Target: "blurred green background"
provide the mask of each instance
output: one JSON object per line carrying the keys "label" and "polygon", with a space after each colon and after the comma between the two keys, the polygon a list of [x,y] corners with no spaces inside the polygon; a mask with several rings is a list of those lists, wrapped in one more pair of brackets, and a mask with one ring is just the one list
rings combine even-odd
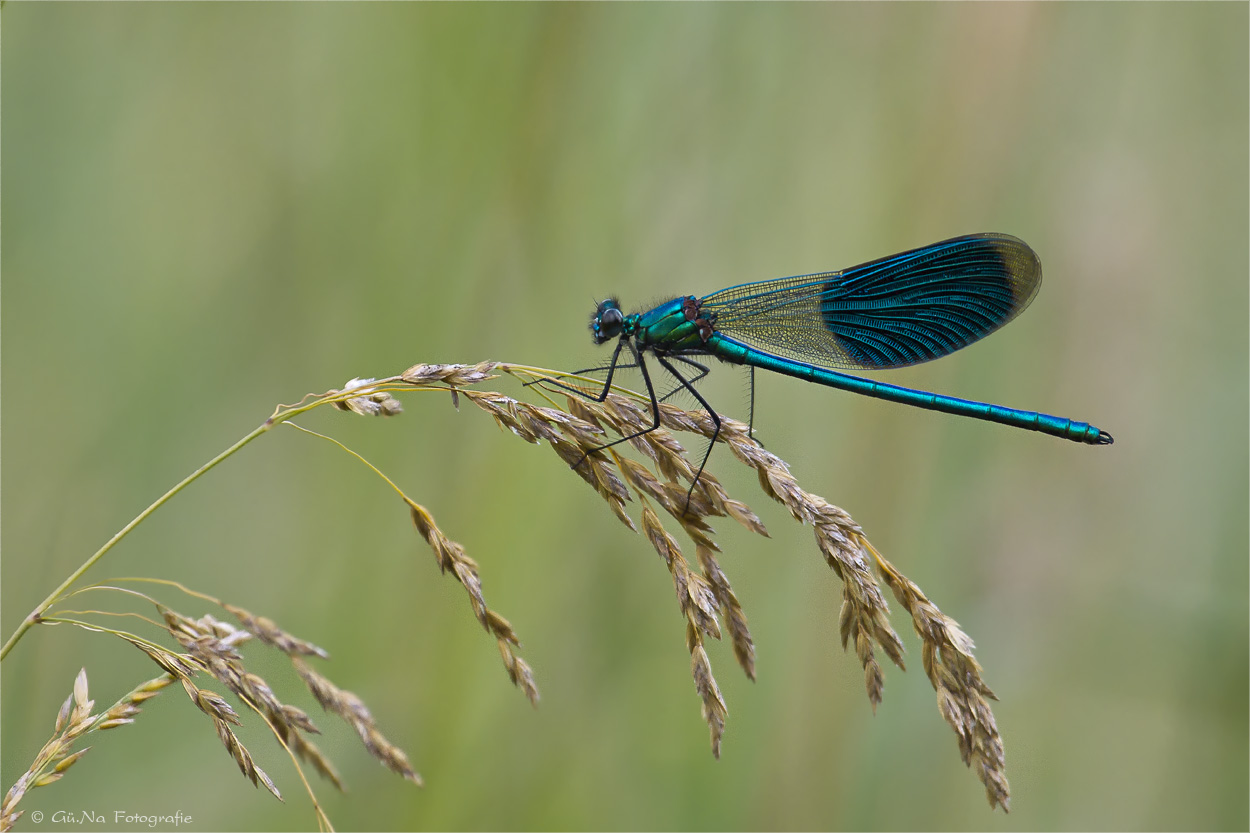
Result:
{"label": "blurred green background", "polygon": [[[837,645],[839,587],[804,529],[761,495],[751,474],[718,449],[711,468],[769,524],[771,541],[720,523],[724,565],[745,607],[757,645],[759,682],[746,682],[723,643],[710,651],[730,711],[721,761],[710,755],[670,579],[657,555],[550,453],[499,431],[484,414],[439,395],[411,395],[399,420],[367,420],[326,409],[303,418],[377,462],[480,562],[487,601],[514,623],[544,696],[536,712],[507,681],[494,648],[385,485],[344,454],[294,430],[268,434],[143,524],[91,576],[166,576],[268,616],[333,653],[323,670],[363,698],[428,783],[419,791],[384,770],[262,649],[247,653],[283,697],[310,710],[351,792],[318,791],[341,829],[1247,829],[1248,17],[1246,4],[424,5],[8,4],[3,8],[3,632],[153,498],[267,417],[275,403],[420,363],[504,360],[572,370],[602,360],[585,327],[595,301],[616,292],[627,307],[752,280],[838,268],[965,232],[1010,231],[1041,253],[1047,281],[1031,310],[999,335],[945,360],[881,379],[1091,421],[1117,437],[1100,449],[846,395],[779,377],[759,377],[756,426],[806,487],[851,511],[880,549],[976,638],[1006,744],[1013,813],[993,814],[936,709],[910,625],[894,607],[910,670],[887,669],[885,701],[873,717],[856,660]],[[191,829],[301,829],[315,824],[291,765],[252,718],[241,736],[287,796],[285,806],[245,783],[202,716],[172,688],[131,727],[104,735],[64,781],[26,796],[25,810],[191,814]],[[102,706],[157,670],[134,650],[111,638],[65,628],[32,630],[3,663],[3,788],[14,783],[44,740],[80,666]],[[724,413],[746,416],[744,374],[724,367],[704,387]],[[191,616],[210,608],[160,588],[157,595]],[[98,593],[78,606],[130,607]]]}

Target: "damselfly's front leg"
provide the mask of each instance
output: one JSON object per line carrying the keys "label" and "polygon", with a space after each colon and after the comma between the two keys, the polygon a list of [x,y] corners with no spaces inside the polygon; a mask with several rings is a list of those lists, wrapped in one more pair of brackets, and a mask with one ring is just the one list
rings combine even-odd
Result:
{"label": "damselfly's front leg", "polygon": [[610,373],[617,369],[630,369],[638,367],[634,362],[615,362],[594,367],[581,369],[566,373],[561,373],[557,378],[547,377],[534,378],[522,384],[527,387],[546,383],[589,400],[594,401],[604,401],[607,393],[591,394],[580,388],[560,382],[559,379],[567,378],[589,374]]}
{"label": "damselfly's front leg", "polygon": [[[715,442],[719,435],[721,427],[721,420],[717,413],[701,394],[693,387],[692,382],[702,377],[695,377],[688,380],[680,374],[664,356],[657,354],[656,359],[700,404],[712,420],[714,428],[709,444],[688,491],[682,512],[683,516],[688,509],[691,497],[708,460]],[[683,362],[703,369],[706,376],[707,368],[695,362],[682,358]],[[658,428],[659,421],[658,404],[657,407],[656,420]]]}
{"label": "damselfly's front leg", "polygon": [[[567,392],[574,394],[591,401],[604,402],[611,389],[613,376],[618,367],[634,367],[635,364],[618,365],[618,361],[621,352],[627,341],[625,337],[618,341],[609,363],[601,367],[578,371],[571,375],[576,375],[589,372],[607,371],[603,389],[596,395],[589,393],[583,389],[549,378],[536,379],[525,383],[525,386],[541,383],[547,383]],[[630,347],[635,356],[635,363],[638,362],[637,353],[631,342]]]}
{"label": "damselfly's front leg", "polygon": [[652,412],[653,420],[652,425],[634,433],[623,436],[612,442],[587,450],[571,467],[577,470],[590,454],[601,451],[659,429],[661,420],[659,406],[649,372],[640,352],[631,341],[622,337],[614,353],[604,388],[598,397],[592,397],[581,391],[574,391],[587,398],[600,402],[605,401],[610,390],[612,376],[617,366],[617,359],[623,346],[627,343],[644,381]]}

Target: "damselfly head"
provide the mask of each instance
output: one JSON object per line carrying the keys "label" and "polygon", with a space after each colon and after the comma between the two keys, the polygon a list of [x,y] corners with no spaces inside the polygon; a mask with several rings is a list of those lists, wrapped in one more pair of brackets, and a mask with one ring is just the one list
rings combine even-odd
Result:
{"label": "damselfly head", "polygon": [[590,326],[593,341],[597,345],[616,337],[621,333],[624,320],[624,315],[620,308],[616,299],[606,299],[599,304],[591,321]]}

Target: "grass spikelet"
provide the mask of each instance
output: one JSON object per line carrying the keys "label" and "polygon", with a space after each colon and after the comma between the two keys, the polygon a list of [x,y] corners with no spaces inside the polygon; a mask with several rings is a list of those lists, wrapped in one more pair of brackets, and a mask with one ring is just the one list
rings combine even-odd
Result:
{"label": "grass spikelet", "polygon": [[711,664],[702,643],[702,638],[697,627],[691,622],[687,628],[687,642],[691,657],[691,668],[696,690],[701,700],[701,711],[703,718],[709,727],[711,746],[714,757],[719,759],[727,712],[727,708],[712,672]]}
{"label": "grass spikelet", "polygon": [[265,617],[257,616],[242,608],[224,602],[222,607],[236,617],[244,628],[262,642],[275,648],[290,656],[317,656],[323,659],[329,659],[329,653],[312,643],[296,638],[278,627],[273,621]]}
{"label": "grass spikelet", "polygon": [[181,655],[149,642],[139,639],[122,632],[119,636],[143,652],[168,674],[179,680],[188,680],[199,673],[199,669],[192,665]]}
{"label": "grass spikelet", "polygon": [[371,378],[365,379],[355,378],[346,383],[342,392],[350,391],[359,394],[351,398],[333,402],[335,408],[367,416],[396,416],[402,413],[402,404],[387,391],[377,389],[372,386],[377,380]]}
{"label": "grass spikelet", "polygon": [[333,786],[340,791],[345,791],[345,786],[338,772],[329,760],[317,746],[297,732],[286,734],[278,733],[288,748],[302,760],[312,765],[319,775],[330,781]]}
{"label": "grass spikelet", "polygon": [[477,384],[496,377],[491,373],[500,363],[487,361],[471,365],[447,364],[418,364],[411,367],[399,377],[411,385],[427,385],[437,383],[443,383],[451,387],[460,387]]}
{"label": "grass spikelet", "polygon": [[426,508],[406,498],[414,525],[433,550],[440,569],[444,573],[450,570],[467,592],[475,615],[486,630],[496,637],[502,659],[510,679],[527,697],[533,705],[537,706],[539,695],[531,668],[513,649],[521,644],[509,621],[489,608],[484,598],[476,562],[468,556],[460,544],[447,538],[438,527],[433,517]]}
{"label": "grass spikelet", "polygon": [[213,692],[199,688],[187,680],[182,680],[183,687],[194,704],[212,719],[219,738],[227,750],[235,760],[241,772],[256,786],[263,784],[268,791],[281,801],[282,797],[275,784],[263,770],[257,766],[246,748],[230,728],[230,724],[237,724],[241,722],[237,715],[221,697]]}
{"label": "grass spikelet", "polygon": [[716,618],[718,607],[716,594],[707,580],[691,571],[676,541],[668,534],[651,508],[644,507],[642,515],[643,532],[671,571],[680,608],[687,620],[687,646],[692,658],[692,674],[697,692],[702,703],[702,714],[709,727],[713,753],[718,759],[727,709],[713,674],[710,661],[703,646],[704,634],[719,639],[721,634]]}
{"label": "grass spikelet", "polygon": [[405,753],[386,738],[377,727],[371,712],[360,698],[352,692],[341,689],[314,670],[300,658],[293,658],[292,661],[297,671],[317,701],[328,711],[339,716],[355,730],[369,753],[390,769],[418,786],[423,784],[421,777],[412,767]]}
{"label": "grass spikelet", "polygon": [[707,514],[730,517],[746,529],[764,537],[769,537],[766,527],[763,523],[747,504],[730,498],[725,489],[715,477],[705,472],[701,474],[695,491],[706,497],[709,507]]}
{"label": "grass spikelet", "polygon": [[988,700],[998,699],[982,678],[982,669],[972,654],[973,642],[954,620],[942,613],[913,582],[904,576],[869,545],[869,549],[877,560],[881,575],[899,602],[912,617],[915,631],[922,641],[922,654],[924,669],[937,694],[940,712],[958,736],[961,757],[984,784],[991,809],[997,805],[1009,812],[1010,789],[1005,774],[1005,759],[1002,741]]}
{"label": "grass spikelet", "polygon": [[241,721],[237,714],[221,696],[210,690],[200,688],[190,681],[185,679],[180,681],[188,695],[197,708],[215,720],[237,725],[241,725]]}
{"label": "grass spikelet", "polygon": [[703,571],[703,575],[713,590],[719,607],[726,622],[737,661],[749,679],[755,681],[755,652],[746,617],[739,602],[719,564],[712,549],[699,544],[696,548],[696,556]]}
{"label": "grass spikelet", "polygon": [[604,429],[604,423],[601,419],[599,409],[591,406],[597,404],[573,395],[565,394],[565,400],[570,414],[585,422],[594,425],[601,433]]}
{"label": "grass spikelet", "polygon": [[142,704],[158,694],[174,680],[172,676],[165,674],[142,684],[112,706],[106,711],[95,728],[102,731],[132,724],[135,718],[141,711]]}

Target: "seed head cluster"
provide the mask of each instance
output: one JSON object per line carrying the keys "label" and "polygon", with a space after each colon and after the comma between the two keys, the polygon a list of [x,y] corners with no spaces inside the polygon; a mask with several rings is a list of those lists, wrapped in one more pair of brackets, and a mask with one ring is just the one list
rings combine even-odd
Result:
{"label": "seed head cluster", "polygon": [[[842,585],[839,634],[844,649],[852,648],[863,670],[868,699],[874,710],[883,698],[884,675],[878,652],[902,670],[904,645],[890,623],[885,587],[907,613],[921,644],[922,667],[937,695],[938,712],[956,733],[961,758],[983,783],[991,807],[1010,808],[1002,741],[989,703],[996,698],[983,679],[970,638],[913,583],[879,553],[847,512],[800,487],[786,462],[759,445],[743,422],[677,407],[618,392],[579,387],[586,379],[518,365],[485,362],[474,365],[419,364],[390,379],[354,379],[343,388],[280,407],[265,424],[267,430],[322,404],[365,416],[396,416],[404,411],[395,394],[442,390],[458,408],[462,398],[520,440],[549,447],[561,464],[594,489],[619,521],[646,540],[668,571],[682,618],[692,678],[714,755],[720,756],[728,711],[706,645],[727,635],[737,663],[748,678],[755,680],[755,649],[745,613],[718,558],[721,552],[711,521],[724,516],[764,538],[769,531],[749,505],[732,498],[711,471],[695,468],[677,436],[687,434],[727,446],[733,458],[754,470],[763,494],[783,505],[793,519],[813,529],[816,548]],[[201,684],[207,677],[261,718],[294,761],[306,763],[341,790],[340,774],[309,737],[321,733],[305,710],[280,700],[266,680],[245,664],[242,647],[252,640],[286,655],[297,677],[324,711],[345,721],[379,763],[416,785],[423,783],[404,752],[384,736],[361,697],[334,684],[312,664],[329,658],[324,649],[288,633],[270,619],[160,579],[134,579],[170,585],[220,606],[237,624],[206,615],[194,620],[142,592],[124,590],[153,604],[159,617],[151,621],[176,648],[137,634],[39,610],[32,623],[66,624],[118,637],[150,658],[163,672],[138,686],[104,711],[95,714],[84,669],[58,713],[53,734],[0,803],[0,831],[10,830],[23,813],[16,807],[29,790],[57,782],[91,747],[74,748],[86,735],[132,724],[145,701],[177,681],[196,710],[209,718],[218,737],[245,777],[282,799],[274,780],[258,765],[233,729],[243,721],[225,696]],[[540,701],[534,671],[518,652],[521,642],[511,623],[486,603],[478,563],[439,527],[433,515],[362,457],[331,438],[320,434],[369,466],[399,493],[417,534],[433,552],[438,568],[465,588],[474,617],[496,642],[508,678],[536,707]],[[539,404],[472,387],[506,374],[546,402]],[[320,828],[332,826],[308,786]],[[671,528],[688,538],[686,554]]]}
{"label": "seed head cluster", "polygon": [[[786,462],[757,443],[744,423],[720,415],[718,428],[710,414],[659,403],[660,428],[649,431],[655,419],[650,403],[637,397],[585,389],[586,396],[571,394],[568,379],[520,366],[489,362],[476,365],[417,365],[402,374],[406,383],[455,389],[506,373],[545,393],[551,406],[539,406],[492,391],[460,390],[464,398],[492,417],[500,427],[528,442],[543,443],[600,495],[623,525],[642,534],[660,556],[672,578],[679,608],[685,619],[691,671],[715,756],[720,754],[727,708],[704,646],[728,631],[736,660],[748,678],[755,679],[755,652],[745,614],[716,556],[720,552],[709,519],[725,516],[765,537],[768,530],[747,504],[732,499],[710,471],[697,474],[676,434],[688,433],[727,445],[735,458],[755,471],[764,494],[783,505],[794,519],[812,528],[817,549],[843,586],[839,623],[842,646],[852,647],[864,671],[867,696],[874,709],[883,698],[884,678],[877,651],[903,670],[903,642],[891,625],[883,583],[908,614],[921,641],[923,667],[938,696],[939,712],[957,734],[961,757],[985,785],[990,806],[1010,809],[1002,742],[989,703],[994,698],[972,653],[973,641],[873,547],[860,527],[846,511],[801,488]],[[419,530],[435,550],[441,569],[452,569],[473,597],[475,614],[484,618],[475,562],[469,561],[468,582],[454,566],[466,557],[458,544],[450,547],[425,510],[412,510]],[[694,548],[694,568],[661,520],[662,512],[686,534]],[[604,449],[613,437],[625,437],[640,459],[620,454],[621,445]],[[642,504],[637,524],[626,508],[634,500]],[[550,396],[559,396],[566,407],[558,408]]]}

